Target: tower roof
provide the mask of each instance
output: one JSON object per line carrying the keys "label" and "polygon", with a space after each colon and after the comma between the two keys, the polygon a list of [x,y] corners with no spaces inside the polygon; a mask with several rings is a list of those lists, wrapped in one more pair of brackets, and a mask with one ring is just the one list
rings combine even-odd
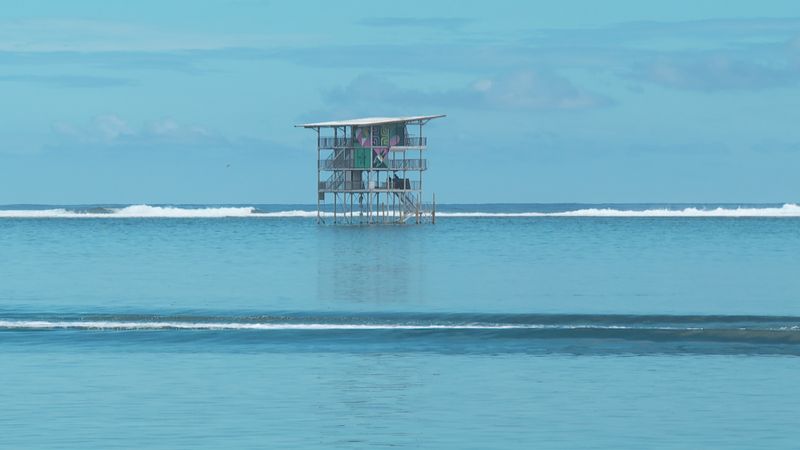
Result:
{"label": "tower roof", "polygon": [[398,117],[374,117],[322,122],[295,125],[295,127],[312,128],[336,127],[347,126],[362,126],[381,125],[393,123],[418,123],[422,124],[426,123],[430,120],[437,118],[445,117],[446,115],[443,114],[439,115],[416,116]]}

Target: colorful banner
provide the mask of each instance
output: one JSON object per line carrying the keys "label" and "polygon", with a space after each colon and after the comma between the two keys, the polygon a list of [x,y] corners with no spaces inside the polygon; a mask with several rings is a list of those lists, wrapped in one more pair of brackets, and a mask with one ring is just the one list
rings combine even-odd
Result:
{"label": "colorful banner", "polygon": [[[354,167],[359,168],[387,168],[387,163],[389,147],[400,145],[405,141],[405,124],[390,124],[388,125],[365,127],[354,127],[353,131],[355,152],[354,153]],[[372,149],[371,162],[370,159],[370,147]]]}
{"label": "colorful banner", "polygon": [[379,147],[388,147],[400,145],[404,141],[405,135],[405,125],[401,124],[391,124],[387,125],[366,127],[354,127],[354,145],[356,148]]}

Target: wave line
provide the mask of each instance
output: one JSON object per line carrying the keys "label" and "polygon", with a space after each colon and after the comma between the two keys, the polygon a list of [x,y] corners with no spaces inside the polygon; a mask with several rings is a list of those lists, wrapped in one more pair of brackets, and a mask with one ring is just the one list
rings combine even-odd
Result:
{"label": "wave line", "polygon": [[[212,207],[194,208],[163,206],[154,206],[141,204],[117,208],[92,208],[85,210],[61,208],[45,209],[18,209],[0,210],[0,218],[75,218],[94,219],[107,218],[111,219],[158,218],[315,218],[318,212],[310,210],[261,211],[254,207]],[[497,212],[479,211],[459,212],[443,210],[436,213],[437,217],[446,218],[524,218],[547,217],[618,217],[622,218],[639,217],[735,217],[800,217],[800,205],[788,203],[778,207],[748,207],[703,209],[699,207],[689,207],[681,209],[658,208],[638,210],[634,209],[590,208],[553,212],[530,211],[526,212]],[[329,211],[320,214],[327,217],[333,216]]]}

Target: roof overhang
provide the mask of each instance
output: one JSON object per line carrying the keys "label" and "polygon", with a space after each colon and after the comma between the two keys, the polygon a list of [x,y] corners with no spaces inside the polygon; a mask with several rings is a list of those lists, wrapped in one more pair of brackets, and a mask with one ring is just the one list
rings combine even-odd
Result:
{"label": "roof overhang", "polygon": [[395,123],[401,123],[424,124],[433,119],[444,117],[447,115],[442,114],[440,115],[414,116],[404,117],[375,117],[335,121],[312,123],[295,125],[295,127],[312,128],[340,127],[355,126],[366,126],[381,125]]}

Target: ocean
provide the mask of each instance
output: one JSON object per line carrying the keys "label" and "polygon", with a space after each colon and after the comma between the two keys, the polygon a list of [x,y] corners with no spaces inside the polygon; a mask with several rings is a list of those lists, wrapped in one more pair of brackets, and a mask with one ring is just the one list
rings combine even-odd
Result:
{"label": "ocean", "polygon": [[793,204],[488,204],[439,206],[436,225],[317,225],[315,205],[0,205],[0,449],[434,448],[441,449],[540,448],[684,449],[689,448],[798,448],[800,430],[800,206]]}

